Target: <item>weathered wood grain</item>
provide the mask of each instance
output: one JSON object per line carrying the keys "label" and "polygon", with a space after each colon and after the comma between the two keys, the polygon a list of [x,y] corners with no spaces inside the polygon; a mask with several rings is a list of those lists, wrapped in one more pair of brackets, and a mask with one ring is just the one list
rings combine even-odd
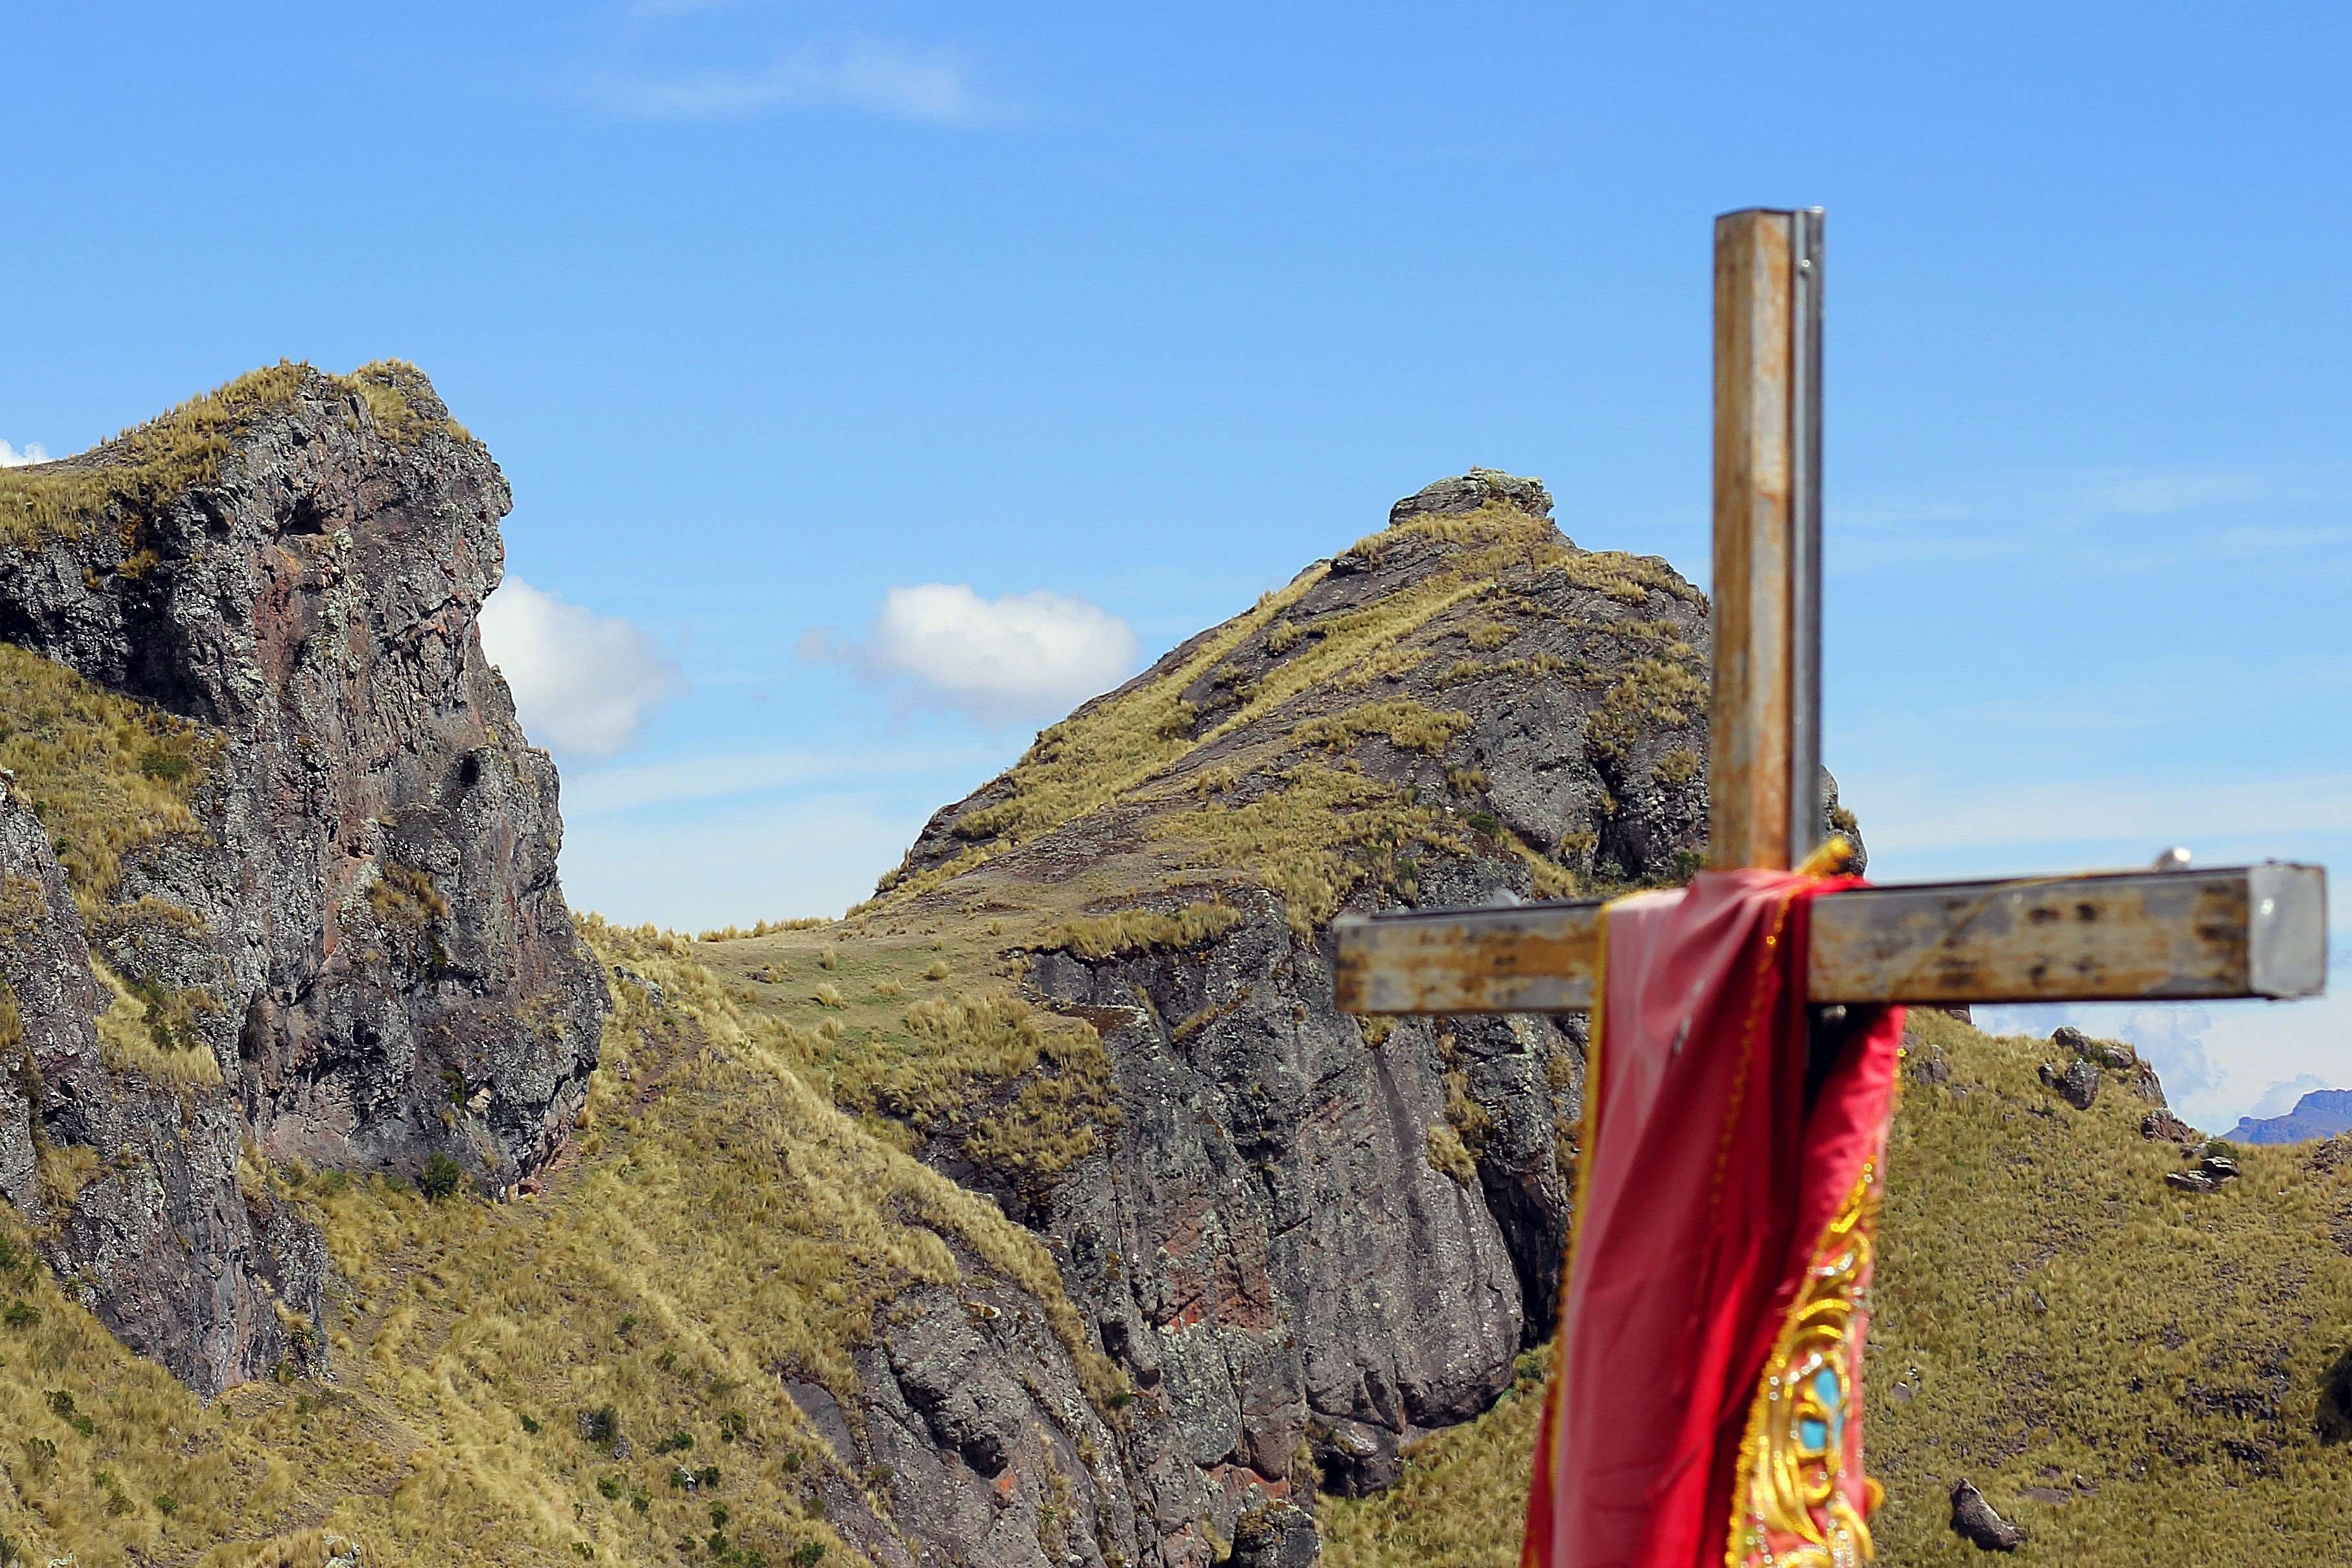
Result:
{"label": "weathered wood grain", "polygon": [[[2326,950],[2325,871],[2317,866],[2273,863],[2208,871],[2130,872],[2011,881],[1885,886],[1823,897],[1813,911],[1808,989],[1813,1001],[1937,1003],[2313,996],[2324,990]],[[1590,1008],[1599,952],[1599,904],[1582,902],[1345,917],[1336,925],[1338,1002],[1345,1011],[1373,1014],[1558,1011]]]}
{"label": "weathered wood grain", "polygon": [[1343,918],[1337,922],[1336,988],[1341,1010],[1358,1013],[1546,1012],[1587,1009],[1600,956],[1600,902],[1574,902]]}
{"label": "weathered wood grain", "polygon": [[1792,624],[1794,433],[1790,415],[1792,214],[1755,208],[1719,216],[1715,230],[1712,643],[1713,692],[1709,732],[1709,853],[1714,867],[1791,865],[1790,825],[1792,651],[1799,629]]}

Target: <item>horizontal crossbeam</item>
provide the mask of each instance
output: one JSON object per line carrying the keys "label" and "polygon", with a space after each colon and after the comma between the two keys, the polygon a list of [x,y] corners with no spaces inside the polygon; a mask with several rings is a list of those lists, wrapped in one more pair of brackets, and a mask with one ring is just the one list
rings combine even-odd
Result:
{"label": "horizontal crossbeam", "polygon": [[[2324,990],[2327,945],[2325,870],[2318,866],[2272,862],[2236,868],[2094,873],[2040,879],[1880,886],[1823,896],[1813,907],[1808,989],[1813,1002],[1937,1004],[2304,997]],[[1599,901],[1343,916],[1336,925],[1338,1003],[1360,1015],[1554,1012],[1589,1009],[1600,953]]]}

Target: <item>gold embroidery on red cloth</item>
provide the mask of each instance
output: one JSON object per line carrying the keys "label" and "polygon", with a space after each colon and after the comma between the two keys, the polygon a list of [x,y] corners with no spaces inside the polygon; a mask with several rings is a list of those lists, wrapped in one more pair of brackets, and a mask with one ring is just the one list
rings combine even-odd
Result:
{"label": "gold embroidery on red cloth", "polygon": [[1759,1383],[1737,1469],[1726,1568],[1855,1568],[1874,1556],[1869,1527],[1844,1484],[1850,1430],[1857,1417],[1859,1351],[1855,1333],[1864,1312],[1880,1203],[1876,1162],[1872,1160],[1823,1233]]}

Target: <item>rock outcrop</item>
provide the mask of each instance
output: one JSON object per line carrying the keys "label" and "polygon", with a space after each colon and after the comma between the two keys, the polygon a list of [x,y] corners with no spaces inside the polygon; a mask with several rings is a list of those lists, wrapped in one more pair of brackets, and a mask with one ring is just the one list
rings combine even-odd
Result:
{"label": "rock outcrop", "polygon": [[1386,1486],[1410,1436],[1475,1416],[1512,1381],[1514,1357],[1551,1332],[1583,1071],[1581,1019],[1356,1019],[1334,1008],[1329,921],[1343,909],[1512,901],[1681,880],[1696,865],[1706,826],[1706,604],[1663,560],[1579,549],[1556,530],[1539,482],[1476,469],[1398,502],[1390,525],[1044,733],[1021,765],[932,819],[867,917],[913,923],[1052,909],[1072,918],[1026,941],[1032,994],[1093,1024],[1108,1055],[1118,1124],[1100,1149],[1045,1182],[992,1167],[960,1131],[931,1128],[923,1157],[997,1198],[1050,1241],[1068,1289],[1135,1389],[1121,1448],[1135,1538],[1121,1555],[1170,1568],[1289,1551],[1291,1499]]}
{"label": "rock outcrop", "polygon": [[0,1188],[40,1227],[51,1261],[124,1341],[209,1391],[316,1353],[320,1248],[306,1226],[276,1209],[241,1157],[411,1175],[438,1154],[489,1188],[509,1184],[551,1157],[583,1096],[606,999],[601,975],[578,941],[556,881],[556,779],[551,761],[522,738],[503,682],[482,658],[475,617],[501,572],[505,479],[413,369],[390,364],[341,379],[293,365],[257,373],[79,456],[0,476],[0,652],[9,662],[0,750],[19,770],[0,820],[7,904],[0,956],[19,1020],[13,1091],[0,1090]]}
{"label": "rock outcrop", "polygon": [[1952,1531],[1984,1552],[2014,1552],[2026,1541],[2023,1531],[2000,1516],[1979,1489],[1964,1479],[1954,1482],[1950,1490]]}

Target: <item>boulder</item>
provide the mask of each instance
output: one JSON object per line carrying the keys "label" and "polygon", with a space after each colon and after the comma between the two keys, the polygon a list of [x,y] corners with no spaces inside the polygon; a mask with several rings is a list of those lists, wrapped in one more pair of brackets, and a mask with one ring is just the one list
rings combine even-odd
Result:
{"label": "boulder", "polygon": [[1312,1516],[1287,1500],[1277,1500],[1245,1512],[1238,1521],[1230,1561],[1231,1568],[1314,1568],[1319,1558],[1319,1539]]}
{"label": "boulder", "polygon": [[2094,1062],[2104,1068],[2124,1071],[2137,1067],[2140,1060],[2135,1049],[2126,1042],[2116,1040],[2092,1037],[2074,1026],[2060,1026],[2052,1034],[2052,1042],[2081,1059]]}
{"label": "boulder", "polygon": [[2097,1096],[2102,1076],[2099,1068],[2088,1060],[2077,1058],[2062,1067],[2054,1063],[2044,1063],[2038,1071],[2042,1082],[2077,1110],[2088,1110]]}
{"label": "boulder", "polygon": [[1950,1489],[1951,1527],[1958,1536],[1983,1551],[2014,1552],[2026,1540],[2022,1529],[2000,1518],[1979,1490],[1964,1479],[1955,1481]]}

